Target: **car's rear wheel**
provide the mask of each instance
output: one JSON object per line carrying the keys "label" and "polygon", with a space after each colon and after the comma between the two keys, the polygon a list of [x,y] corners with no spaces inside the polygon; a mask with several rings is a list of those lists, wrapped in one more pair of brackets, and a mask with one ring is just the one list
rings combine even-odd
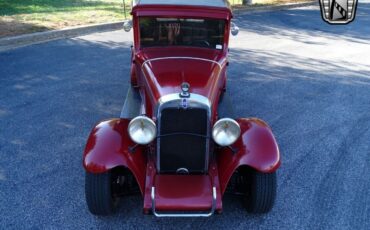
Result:
{"label": "car's rear wheel", "polygon": [[265,213],[269,212],[272,208],[275,202],[276,194],[276,186],[277,188],[276,179],[276,172],[270,173],[263,173],[252,170],[249,170],[247,178],[247,192],[245,202],[246,208],[248,212],[253,213]]}
{"label": "car's rear wheel", "polygon": [[96,174],[86,172],[85,181],[85,191],[86,201],[89,209],[92,214],[97,215],[108,215],[113,213],[118,203],[118,197],[114,193],[114,188],[113,184],[115,179],[110,170],[108,172]]}

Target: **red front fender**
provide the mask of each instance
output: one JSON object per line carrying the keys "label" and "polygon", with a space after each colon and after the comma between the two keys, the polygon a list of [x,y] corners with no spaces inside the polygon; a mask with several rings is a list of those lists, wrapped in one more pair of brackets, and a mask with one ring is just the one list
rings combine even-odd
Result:
{"label": "red front fender", "polygon": [[237,120],[241,129],[241,135],[238,141],[232,146],[236,151],[234,154],[229,148],[223,148],[218,154],[218,165],[221,188],[223,194],[227,186],[229,180],[236,169],[243,165],[252,167],[258,171],[267,173],[274,172],[280,165],[280,155],[278,146],[270,128],[265,122],[256,118],[251,118],[247,119],[243,118]]}
{"label": "red front fender", "polygon": [[117,119],[119,118],[99,122],[91,132],[86,145],[83,157],[83,166],[88,172],[95,173],[102,173],[118,166],[123,166],[127,168],[132,172],[138,183],[141,191],[143,194],[145,181],[146,163],[146,156],[142,148],[138,147],[131,153],[128,148],[135,145],[127,134],[127,128],[130,120],[126,119]]}

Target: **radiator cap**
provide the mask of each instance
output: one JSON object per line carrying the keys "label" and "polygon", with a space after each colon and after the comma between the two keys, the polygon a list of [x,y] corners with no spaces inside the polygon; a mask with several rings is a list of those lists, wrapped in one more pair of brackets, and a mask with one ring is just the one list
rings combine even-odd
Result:
{"label": "radiator cap", "polygon": [[186,82],[184,82],[181,84],[181,88],[182,92],[180,93],[180,97],[190,97],[190,93],[189,92],[190,88],[190,84]]}

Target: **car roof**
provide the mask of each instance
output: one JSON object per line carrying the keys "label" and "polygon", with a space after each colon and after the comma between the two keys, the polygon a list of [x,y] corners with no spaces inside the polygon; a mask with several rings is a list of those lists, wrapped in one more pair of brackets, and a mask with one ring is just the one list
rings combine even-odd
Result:
{"label": "car roof", "polygon": [[224,7],[229,8],[229,2],[226,0],[134,0],[133,3],[135,5],[171,5],[200,6],[219,7]]}

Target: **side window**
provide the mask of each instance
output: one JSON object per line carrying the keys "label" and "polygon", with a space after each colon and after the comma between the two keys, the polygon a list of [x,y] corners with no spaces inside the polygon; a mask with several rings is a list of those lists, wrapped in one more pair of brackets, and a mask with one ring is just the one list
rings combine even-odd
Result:
{"label": "side window", "polygon": [[156,32],[156,28],[157,26],[155,18],[143,17],[139,19],[140,29],[140,37],[141,45],[146,47],[147,46],[154,46],[156,42],[156,40],[155,38],[157,37]]}

